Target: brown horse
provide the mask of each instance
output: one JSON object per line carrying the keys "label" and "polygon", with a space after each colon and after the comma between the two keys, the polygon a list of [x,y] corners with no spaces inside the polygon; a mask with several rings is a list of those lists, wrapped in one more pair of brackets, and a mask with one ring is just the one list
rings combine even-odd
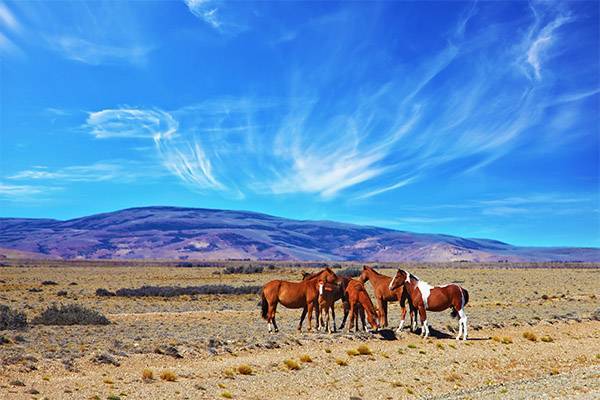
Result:
{"label": "brown horse", "polygon": [[[334,295],[334,302],[341,299],[343,306],[344,314],[342,322],[339,328],[340,330],[344,328],[349,312],[350,308],[347,297],[345,293],[346,286],[350,278],[342,276],[338,276],[335,282],[337,286],[333,293]],[[311,274],[303,272],[302,276],[304,281],[305,280],[316,276],[320,273]],[[335,313],[335,307],[332,307],[331,310],[333,321],[333,331],[336,332]],[[319,318],[317,315],[317,322],[319,323]],[[316,329],[319,329],[319,324],[318,324]]]}
{"label": "brown horse", "polygon": [[[333,319],[333,330],[334,332],[336,327],[335,318],[334,305],[337,298],[337,292],[339,288],[337,285],[325,282],[323,279],[319,279],[318,285],[319,289],[319,296],[318,300],[320,315],[318,318],[321,327],[331,334],[332,330],[330,329],[329,318],[331,312]],[[324,314],[327,318],[323,319]]]}
{"label": "brown horse", "polygon": [[280,280],[273,280],[264,285],[261,298],[262,317],[267,320],[269,333],[273,327],[277,333],[278,329],[275,319],[276,309],[278,302],[288,308],[302,308],[303,312],[297,329],[300,331],[305,317],[308,312],[308,331],[312,331],[312,316],[313,308],[318,311],[318,280],[321,279],[328,283],[334,283],[338,277],[335,274],[330,268],[326,268],[314,276],[299,282],[292,282]]}
{"label": "brown horse", "polygon": [[[350,279],[346,288],[346,292],[350,305],[350,320],[348,326],[348,331],[350,331],[355,324],[357,331],[358,329],[358,318],[361,312],[366,312],[367,319],[373,330],[379,330],[379,323],[377,320],[377,314],[372,302],[362,282],[358,280]],[[365,330],[364,316],[361,315],[363,330]]]}
{"label": "brown horse", "polygon": [[363,283],[370,281],[373,288],[378,307],[380,324],[384,327],[388,327],[388,302],[395,301],[399,301],[402,311],[402,316],[400,324],[396,331],[401,332],[403,328],[406,312],[405,306],[407,299],[411,310],[410,316],[411,318],[411,330],[415,329],[416,320],[413,323],[413,318],[414,310],[413,306],[404,290],[403,285],[391,290],[390,285],[392,278],[377,272],[371,267],[367,266],[363,266],[363,270],[358,279]]}
{"label": "brown horse", "polygon": [[467,337],[467,317],[464,311],[465,306],[469,300],[469,295],[467,290],[455,284],[451,284],[433,287],[411,274],[401,269],[400,269],[389,284],[390,290],[394,290],[400,287],[404,287],[412,301],[413,305],[417,308],[422,324],[422,335],[426,338],[429,334],[429,328],[427,322],[426,310],[435,311],[443,311],[449,308],[453,309],[452,316],[459,316],[459,330],[457,340],[462,336],[465,341]]}

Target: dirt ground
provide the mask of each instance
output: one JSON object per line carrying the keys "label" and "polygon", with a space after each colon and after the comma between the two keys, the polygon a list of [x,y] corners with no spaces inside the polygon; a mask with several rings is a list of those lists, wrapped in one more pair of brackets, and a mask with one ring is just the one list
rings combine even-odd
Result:
{"label": "dirt ground", "polygon": [[[166,298],[97,297],[97,288],[112,290],[150,285],[194,286],[206,284],[261,285],[272,279],[299,280],[301,268],[278,268],[258,274],[218,275],[219,268],[185,268],[153,266],[37,266],[17,267],[0,267],[0,303],[25,312],[30,320],[53,302],[65,304],[76,303],[102,312],[112,323],[106,326],[32,326],[26,331],[0,331],[8,343],[0,344],[0,399],[202,399],[206,398],[283,399],[317,397],[327,399],[467,398],[600,398],[600,269],[555,269],[411,268],[411,272],[432,284],[455,282],[470,290],[470,301],[466,309],[471,335],[466,343],[453,339],[458,325],[448,312],[428,314],[434,337],[424,340],[406,329],[400,336],[388,329],[378,334],[319,333],[295,332],[300,311],[278,308],[279,333],[269,334],[260,315],[257,295],[209,295]],[[391,304],[389,309],[391,328],[399,323],[399,305]],[[365,355],[348,354],[366,344]],[[160,378],[165,372],[171,372],[174,382]],[[535,341],[523,337],[524,332],[535,334]],[[380,271],[391,276],[396,271],[389,269]],[[144,369],[152,378],[143,380]],[[41,285],[50,279],[57,285]],[[339,323],[342,310],[337,311]]]}

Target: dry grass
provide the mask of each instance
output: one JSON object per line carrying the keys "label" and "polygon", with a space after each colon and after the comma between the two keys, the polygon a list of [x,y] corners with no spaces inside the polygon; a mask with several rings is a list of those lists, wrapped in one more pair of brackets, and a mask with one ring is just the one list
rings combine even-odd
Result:
{"label": "dry grass", "polygon": [[233,396],[229,391],[225,391],[221,393],[221,397],[229,399],[233,398]]}
{"label": "dry grass", "polygon": [[233,379],[235,375],[235,371],[231,368],[230,368],[223,370],[223,373],[225,377]]}
{"label": "dry grass", "polygon": [[530,341],[535,342],[538,340],[537,336],[534,332],[530,331],[526,331],[522,333],[523,338],[524,338]]}
{"label": "dry grass", "polygon": [[552,367],[550,371],[550,375],[558,375],[559,373],[559,369],[555,367]]}
{"label": "dry grass", "polygon": [[359,352],[355,349],[351,349],[346,351],[347,355],[351,356],[355,356],[359,355]]}
{"label": "dry grass", "polygon": [[447,374],[446,375],[444,378],[447,382],[457,382],[461,380],[462,380],[462,376],[459,374],[455,372],[451,372]]}
{"label": "dry grass", "polygon": [[554,340],[551,336],[547,335],[543,336],[540,339],[542,342],[549,343],[553,342]]}
{"label": "dry grass", "polygon": [[514,343],[513,342],[513,341],[511,337],[506,336],[502,338],[501,343],[506,345]]}
{"label": "dry grass", "polygon": [[411,349],[416,349],[417,347],[416,345],[411,343],[412,344],[408,344],[407,347]]}
{"label": "dry grass", "polygon": [[112,379],[108,378],[107,378],[103,380],[103,383],[111,385],[115,383],[114,382]]}
{"label": "dry grass", "polygon": [[154,378],[154,376],[153,371],[147,368],[142,371],[142,380],[147,381],[153,380]]}
{"label": "dry grass", "polygon": [[284,365],[290,370],[299,370],[300,368],[300,366],[298,362],[294,360],[290,359],[286,359],[285,361],[284,359]]}
{"label": "dry grass", "polygon": [[364,344],[360,344],[362,345],[359,345],[356,351],[361,355],[370,355],[372,354],[372,350],[366,345]]}
{"label": "dry grass", "polygon": [[246,364],[241,364],[243,365],[239,365],[237,369],[238,373],[242,375],[251,375],[253,374],[253,370],[251,366]]}
{"label": "dry grass", "polygon": [[173,372],[169,370],[165,370],[160,374],[160,378],[165,381],[173,382],[177,380],[177,375]]}
{"label": "dry grass", "polygon": [[299,358],[301,362],[306,363],[311,363],[313,361],[310,355],[306,354],[304,354],[299,357]]}
{"label": "dry grass", "polygon": [[339,358],[338,357],[335,361],[338,366],[348,366],[348,362],[345,360]]}

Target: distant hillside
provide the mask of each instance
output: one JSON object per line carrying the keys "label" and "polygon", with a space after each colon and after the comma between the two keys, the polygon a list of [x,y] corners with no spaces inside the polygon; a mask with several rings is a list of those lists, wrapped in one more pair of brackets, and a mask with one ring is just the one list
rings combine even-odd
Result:
{"label": "distant hillside", "polygon": [[326,221],[299,221],[252,212],[172,207],[145,207],[128,209],[70,220],[0,218],[0,253],[7,257],[32,255],[51,258],[120,259],[150,258],[155,259],[260,259],[283,260],[346,260],[369,261],[503,261],[600,261],[600,248],[546,248],[518,247],[494,240],[482,239],[470,239],[440,234],[422,234]]}

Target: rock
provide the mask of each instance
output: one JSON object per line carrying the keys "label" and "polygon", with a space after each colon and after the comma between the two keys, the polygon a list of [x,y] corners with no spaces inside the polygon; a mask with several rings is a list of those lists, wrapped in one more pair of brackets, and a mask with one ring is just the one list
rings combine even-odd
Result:
{"label": "rock", "polygon": [[169,346],[161,345],[154,350],[154,353],[163,355],[167,355],[176,358],[183,358],[183,356],[182,356],[177,348],[173,346]]}
{"label": "rock", "polygon": [[120,363],[116,358],[109,354],[105,353],[101,353],[94,356],[92,359],[93,362],[99,364],[111,364],[115,366],[120,366]]}
{"label": "rock", "polygon": [[591,315],[591,319],[593,320],[600,321],[600,308],[597,308]]}

